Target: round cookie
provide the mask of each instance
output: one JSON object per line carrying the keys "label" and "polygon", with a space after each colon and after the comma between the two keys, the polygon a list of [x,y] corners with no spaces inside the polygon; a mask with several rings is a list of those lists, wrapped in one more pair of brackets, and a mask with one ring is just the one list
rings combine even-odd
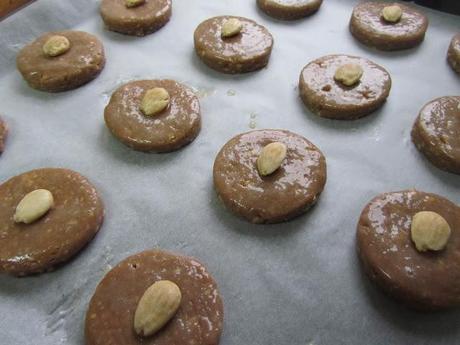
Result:
{"label": "round cookie", "polygon": [[[277,223],[289,220],[306,212],[317,200],[324,188],[326,181],[326,161],[321,151],[309,141],[301,136],[285,130],[257,130],[238,135],[225,144],[216,157],[213,171],[214,187],[219,197],[228,209],[253,223]],[[287,154],[279,169],[269,176],[262,177],[259,173],[257,166],[257,160],[263,148],[272,142],[279,142],[285,144],[287,148]]]}
{"label": "round cookie", "polygon": [[458,174],[460,174],[460,96],[447,96],[433,100],[424,106],[414,124],[412,131],[412,140],[415,145],[433,165],[443,170]]}
{"label": "round cookie", "polygon": [[[208,19],[200,24],[195,31],[194,36],[194,41],[196,53],[207,66],[217,71],[229,74],[245,73],[255,71],[264,67],[268,64],[273,45],[273,38],[269,31],[264,27],[249,19],[239,17],[221,16]],[[235,19],[241,22],[242,27],[239,33],[231,37],[222,38],[221,34],[223,25],[230,19]]]}
{"label": "round cookie", "polygon": [[[414,190],[382,194],[373,199],[365,208],[362,213],[357,228],[357,247],[359,256],[364,269],[369,278],[380,286],[386,293],[413,308],[421,310],[434,310],[460,306],[460,208],[448,200],[437,195]],[[419,252],[411,239],[411,231],[412,217],[417,213],[423,211],[433,211],[445,218],[451,229],[452,233],[446,248],[438,252]]]}
{"label": "round cookie", "polygon": [[[90,302],[86,317],[85,335],[86,339],[86,345],[105,345],[114,344],[133,345],[141,344],[150,345],[170,345],[174,344],[193,345],[200,344],[217,345],[223,328],[223,305],[216,283],[203,265],[193,258],[176,255],[165,251],[153,250],[142,252],[127,258],[114,267],[103,279],[99,284]],[[149,337],[141,338],[136,335],[133,325],[134,315],[139,301],[147,288],[161,280],[168,280],[174,282],[180,288],[182,295],[182,301],[176,314],[159,332]]]}
{"label": "round cookie", "polygon": [[276,19],[285,20],[295,20],[303,18],[308,16],[318,11],[322,3],[322,0],[257,0],[257,3],[260,9],[268,15]]}
{"label": "round cookie", "polygon": [[6,124],[2,119],[0,116],[0,154],[4,151],[5,143],[7,136],[8,132],[8,128]]}
{"label": "round cookie", "polygon": [[[59,92],[74,89],[89,82],[97,77],[104,67],[105,63],[105,57],[103,45],[95,36],[81,31],[63,31],[46,33],[31,43],[22,48],[17,57],[17,68],[27,82],[32,88],[43,91],[52,92]],[[70,49],[62,55],[51,57],[46,55],[43,51],[43,47],[48,40],[55,35],[66,37],[70,43]]]}
{"label": "round cookie", "polygon": [[[130,82],[122,86],[115,91],[104,111],[105,123],[114,136],[126,145],[136,150],[148,152],[168,152],[176,150],[192,142],[198,136],[201,126],[200,104],[198,99],[192,90],[172,80],[143,80]],[[146,116],[141,110],[142,100],[147,91],[153,88],[163,88],[168,91],[170,98],[169,104],[165,109],[155,116]]]}
{"label": "round cookie", "polygon": [[[314,113],[320,116],[333,119],[347,120],[356,119],[368,115],[383,105],[389,95],[391,87],[391,78],[388,72],[382,67],[367,59],[359,57],[344,55],[329,55],[315,60],[309,63],[301,72],[299,84],[299,90],[300,96],[305,105]],[[361,79],[356,85],[351,86],[347,86],[338,81],[334,78],[336,72],[342,65],[355,64],[361,66],[363,73]]]}
{"label": "round cookie", "polygon": [[[364,2],[358,4],[354,9],[351,18],[349,26],[352,35],[360,42],[368,46],[387,51],[399,50],[411,48],[420,44],[424,39],[426,31],[428,27],[428,20],[426,16],[413,7],[398,3],[376,2]],[[392,5],[398,5],[402,10],[402,17],[398,22],[394,23],[388,22],[383,18],[382,13],[384,8]]]}
{"label": "round cookie", "polygon": [[[77,173],[66,169],[46,168],[27,172],[12,178],[0,185],[0,250],[0,272],[20,276],[52,270],[58,265],[68,260],[79,252],[97,233],[103,221],[104,213],[103,205],[94,186],[84,177]],[[37,189],[45,189],[51,192],[54,198],[54,206],[41,218],[30,224],[16,223],[14,219],[16,208],[25,195]]]}
{"label": "round cookie", "polygon": [[456,34],[452,39],[452,40],[449,47],[447,55],[447,59],[449,63],[452,68],[456,73],[460,74],[460,34]]}
{"label": "round cookie", "polygon": [[172,0],[145,0],[145,2],[137,6],[129,7],[126,4],[126,0],[102,0],[100,8],[101,16],[106,26],[109,30],[124,34],[138,36],[144,36],[152,33],[158,30],[168,23],[172,14]]}

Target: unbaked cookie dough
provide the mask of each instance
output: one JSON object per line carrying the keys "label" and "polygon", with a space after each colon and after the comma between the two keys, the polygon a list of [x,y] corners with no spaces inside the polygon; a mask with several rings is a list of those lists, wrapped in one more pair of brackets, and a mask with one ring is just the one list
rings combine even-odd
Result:
{"label": "unbaked cookie dough", "polygon": [[[402,3],[374,2],[365,2],[357,5],[354,9],[351,18],[349,28],[354,37],[362,43],[368,46],[387,51],[407,49],[419,45],[424,39],[426,31],[428,27],[428,18],[414,7],[401,4]],[[383,9],[390,6],[398,6],[402,11],[402,15],[398,21],[393,22],[385,20],[382,14]]]}
{"label": "unbaked cookie dough", "polygon": [[412,140],[415,145],[433,165],[443,170],[458,174],[460,174],[460,96],[448,96],[435,99],[424,106],[421,111],[412,129]]}
{"label": "unbaked cookie dough", "polygon": [[[364,269],[370,279],[379,285],[384,291],[398,300],[414,308],[421,310],[434,310],[460,306],[460,208],[448,200],[437,195],[414,190],[388,193],[377,196],[366,206],[361,215],[357,229],[357,247],[359,256]],[[423,211],[435,212],[444,218],[450,226],[451,234],[446,247],[439,251],[418,251],[412,239],[411,231],[414,215]]]}
{"label": "unbaked cookie dough", "polygon": [[[114,136],[126,145],[136,150],[148,152],[168,152],[176,150],[192,142],[198,136],[201,126],[201,120],[199,100],[190,88],[171,80],[142,80],[127,83],[116,90],[113,94],[104,112],[105,123]],[[142,111],[143,99],[151,89],[165,89],[169,95],[169,102],[164,109],[153,115],[149,116]]]}
{"label": "unbaked cookie dough", "polygon": [[[194,36],[195,49],[197,54],[204,63],[209,67],[218,71],[229,74],[233,74],[250,72],[258,70],[264,67],[268,64],[273,45],[273,38],[269,31],[264,27],[249,19],[239,17],[223,16],[208,19],[199,25],[195,31]],[[230,36],[224,37],[227,28]]]}
{"label": "unbaked cookie dough", "polygon": [[[159,250],[153,250],[140,253],[127,258],[112,269],[99,284],[90,302],[86,317],[86,325],[85,329],[86,345],[107,345],[111,344],[136,345],[140,344],[157,345],[170,345],[174,344],[189,345],[205,344],[210,345],[218,345],[223,326],[223,304],[215,281],[202,264],[195,259]],[[159,332],[148,337],[141,337],[136,335],[133,325],[135,312],[139,301],[146,290],[153,284],[163,280],[171,281],[179,287],[182,295],[181,303],[177,312],[174,316]]]}
{"label": "unbaked cookie dough", "polygon": [[447,57],[449,63],[452,68],[456,73],[460,74],[460,34],[456,34],[452,39],[448,50]]}
{"label": "unbaked cookie dough", "polygon": [[323,0],[257,0],[257,3],[260,9],[268,15],[276,19],[285,20],[294,20],[303,18],[308,16],[318,11],[321,5]]}
{"label": "unbaked cookie dough", "polygon": [[139,4],[134,6],[126,5],[134,1],[121,0],[102,0],[100,8],[101,17],[109,30],[129,35],[142,36],[153,33],[167,24],[171,17],[172,13],[172,0],[151,0],[139,1]]}
{"label": "unbaked cookie dough", "polygon": [[[285,130],[258,130],[238,135],[225,144],[216,157],[213,172],[215,190],[226,207],[236,214],[253,223],[277,223],[289,220],[306,212],[317,200],[324,188],[326,181],[326,161],[321,151],[309,141],[301,136]],[[277,170],[267,176],[260,175],[258,162],[264,147],[273,143],[280,143],[285,145],[285,157]]]}
{"label": "unbaked cookie dough", "polygon": [[[299,84],[299,90],[300,96],[306,106],[314,113],[322,117],[334,119],[349,120],[359,118],[368,115],[383,105],[389,95],[391,87],[391,78],[388,72],[384,68],[369,60],[364,58],[346,55],[329,55],[315,60],[308,64],[301,72]],[[361,75],[359,79],[352,85],[346,85],[342,82],[336,79],[337,72],[344,66],[351,66],[360,69]]]}
{"label": "unbaked cookie dough", "polygon": [[[102,44],[94,35],[79,31],[63,31],[46,33],[31,43],[25,46],[19,53],[17,57],[17,67],[23,77],[32,88],[43,91],[52,92],[60,92],[76,88],[83,85],[96,78],[104,67],[105,63],[104,49]],[[68,46],[68,50],[60,53],[60,55],[51,56],[44,52],[47,43],[49,44],[50,40],[55,40],[56,36],[62,40],[67,41]],[[51,49],[49,54],[53,55],[56,54],[56,50]],[[59,44],[53,48],[62,47],[62,41],[58,41]]]}
{"label": "unbaked cookie dough", "polygon": [[5,144],[8,132],[8,128],[5,121],[0,117],[0,155],[4,150]]}
{"label": "unbaked cookie dough", "polygon": [[[79,252],[97,233],[103,221],[104,213],[103,205],[94,186],[84,177],[73,171],[65,169],[47,168],[27,172],[12,178],[0,185],[0,250],[0,272],[20,276],[52,270],[58,265],[68,260]],[[46,191],[51,193],[54,203],[48,211],[32,222],[25,223],[22,218],[17,218],[20,202],[30,193],[37,190]],[[34,199],[32,207],[29,203],[29,208],[36,209],[39,203]]]}

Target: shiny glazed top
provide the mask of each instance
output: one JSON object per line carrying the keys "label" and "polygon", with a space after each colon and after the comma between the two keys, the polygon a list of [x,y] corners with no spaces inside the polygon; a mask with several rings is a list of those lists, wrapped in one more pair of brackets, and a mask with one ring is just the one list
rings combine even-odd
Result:
{"label": "shiny glazed top", "polygon": [[[366,106],[374,103],[378,100],[384,99],[388,97],[391,86],[391,78],[388,72],[382,67],[364,58],[345,55],[329,55],[313,61],[306,66],[302,71],[300,78],[301,87],[308,93],[310,97],[319,97],[321,100],[314,103],[320,103],[325,107],[341,107],[350,108]],[[363,70],[363,74],[358,84],[351,86],[346,86],[334,79],[335,72],[340,66],[351,63],[358,64]]]}
{"label": "shiny glazed top", "polygon": [[[249,19],[239,17],[225,16],[221,16],[208,19],[200,24],[197,28],[194,35],[196,47],[198,51],[204,51],[218,58],[225,60],[240,61],[251,60],[270,53],[273,45],[273,37],[266,28]],[[222,38],[221,35],[222,26],[229,18],[236,18],[242,22],[242,29],[240,33],[232,37]]]}
{"label": "shiny glazed top", "polygon": [[[361,257],[366,266],[370,269],[376,280],[380,282],[387,291],[394,294],[401,299],[419,308],[426,306],[430,308],[441,308],[460,305],[460,208],[448,200],[437,195],[413,190],[382,194],[373,199],[362,212],[358,226],[357,238],[358,248]],[[452,232],[446,248],[438,252],[419,252],[411,240],[410,230],[413,216],[420,211],[433,211],[444,217],[449,224]]]}
{"label": "shiny glazed top", "polygon": [[[99,228],[104,214],[103,206],[96,190],[86,178],[75,172],[65,169],[46,168],[31,171],[14,177],[0,185],[0,271],[15,274],[37,272],[59,262],[52,262],[58,258],[67,258],[74,254],[93,237]],[[54,206],[40,219],[30,224],[16,223],[13,219],[17,205],[25,195],[37,189],[48,189],[54,196]]]}
{"label": "shiny glazed top", "polygon": [[[113,134],[128,145],[139,148],[139,146],[174,146],[174,142],[181,142],[188,136],[195,127],[197,132],[201,126],[200,105],[198,99],[192,90],[172,80],[141,80],[127,83],[116,90],[113,94],[104,112],[106,124]],[[145,116],[140,109],[140,105],[145,92],[153,88],[163,88],[167,90],[170,96],[170,102],[167,108],[155,116]]]}
{"label": "shiny glazed top", "polygon": [[[282,217],[297,209],[301,209],[314,203],[324,187],[326,180],[326,163],[325,158],[320,150],[305,138],[291,132],[283,130],[257,130],[238,135],[229,141],[221,150],[216,158],[214,166],[214,181],[216,189],[224,202],[228,202],[230,207],[243,214],[250,213],[263,219],[278,217]],[[273,142],[281,142],[287,146],[287,155],[280,168],[269,176],[261,177],[257,169],[257,159],[263,147]]]}
{"label": "shiny glazed top", "polygon": [[[91,300],[87,311],[85,332],[87,345],[109,345],[113,344],[134,345],[140,344],[151,345],[170,345],[174,344],[193,345],[205,344],[210,345],[218,345],[223,325],[223,304],[215,281],[202,264],[193,258],[176,255],[165,251],[154,250],[142,252],[127,258],[114,267],[103,279],[98,286]],[[134,315],[139,301],[146,289],[159,280],[169,280],[177,284],[181,291],[182,297],[181,304],[175,316],[157,333],[149,337],[143,338],[136,336],[133,326]]]}
{"label": "shiny glazed top", "polygon": [[[428,21],[425,15],[424,15],[414,8],[400,3],[376,2],[365,2],[357,5],[353,11],[353,18],[358,22],[360,27],[364,30],[375,35],[378,35],[382,38],[394,39],[400,37],[406,38],[412,36],[417,36],[422,32],[426,31],[428,25]],[[390,23],[384,20],[382,16],[382,11],[385,6],[397,5],[402,8],[403,13],[401,19],[396,23]]]}
{"label": "shiny glazed top", "polygon": [[166,14],[171,10],[172,2],[171,0],[145,0],[145,3],[139,6],[127,8],[125,4],[125,0],[102,0],[101,6],[100,8],[101,14],[105,19],[123,21],[129,22],[135,20],[139,20],[143,22],[151,21],[158,17],[164,16]]}

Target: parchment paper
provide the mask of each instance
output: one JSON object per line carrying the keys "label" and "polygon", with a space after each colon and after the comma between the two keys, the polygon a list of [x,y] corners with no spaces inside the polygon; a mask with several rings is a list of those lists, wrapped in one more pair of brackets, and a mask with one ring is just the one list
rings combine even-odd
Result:
{"label": "parchment paper", "polygon": [[[357,43],[348,32],[347,25],[355,1],[326,0],[319,13],[308,19],[295,22],[279,22],[264,16],[250,0],[175,0],[172,20],[163,30],[144,38],[133,38],[105,31],[97,11],[98,2],[87,0],[74,1],[40,0],[0,23],[0,112],[9,124],[11,132],[5,152],[0,158],[0,182],[28,170],[41,167],[67,167],[84,174],[96,185],[106,204],[106,218],[103,228],[91,244],[76,258],[55,272],[27,278],[0,277],[0,343],[6,345],[84,344],[84,319],[87,306],[97,284],[110,267],[131,254],[150,248],[162,248],[198,257],[216,277],[225,303],[225,325],[221,345],[396,344],[458,344],[460,340],[460,312],[419,314],[405,309],[383,295],[361,273],[355,250],[356,223],[363,206],[380,192],[414,188],[437,193],[459,203],[460,177],[442,172],[428,164],[410,142],[411,125],[423,105],[436,97],[460,93],[460,78],[451,71],[444,58],[452,35],[460,30],[460,18],[424,9],[430,19],[430,27],[425,41],[419,48],[404,52],[384,53],[371,50]],[[306,215],[289,223],[268,226],[252,225],[233,216],[218,203],[212,185],[212,167],[215,156],[228,139],[252,128],[284,128],[302,134],[321,148],[327,158],[328,182],[318,205]],[[134,152],[113,138],[104,125],[103,110],[112,91],[123,82],[141,78],[172,78],[194,87],[202,100],[203,129],[196,141],[179,152],[159,155]],[[300,70],[310,61],[328,53],[348,53],[367,57],[386,67],[393,76],[393,87],[388,103],[372,116],[354,122],[340,122],[318,118],[307,111],[299,100],[297,86]],[[19,48],[43,32],[57,29],[79,29],[95,34],[104,41],[108,63],[100,77],[85,87],[67,93],[49,94],[31,90],[15,70],[14,58]],[[249,17],[268,27],[275,37],[275,46],[268,69],[244,76],[226,76],[210,70],[195,57],[192,38],[195,27],[207,17],[229,14]]]}

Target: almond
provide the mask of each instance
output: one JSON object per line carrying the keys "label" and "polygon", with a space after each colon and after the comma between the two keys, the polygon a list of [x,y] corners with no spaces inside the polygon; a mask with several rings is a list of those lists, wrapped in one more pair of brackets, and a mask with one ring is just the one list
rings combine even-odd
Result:
{"label": "almond", "polygon": [[55,57],[63,54],[67,52],[70,48],[70,42],[66,37],[59,35],[54,35],[49,38],[42,47],[44,54],[50,57]]}
{"label": "almond", "polygon": [[167,90],[163,88],[155,88],[147,90],[142,100],[140,108],[144,115],[148,116],[152,116],[156,115],[164,110],[169,104],[170,100],[170,96]]}
{"label": "almond", "polygon": [[423,211],[415,214],[412,219],[411,230],[411,237],[418,251],[423,252],[429,250],[438,251],[444,249],[446,246],[451,234],[451,230],[449,225],[443,217],[437,213],[429,211]]}
{"label": "almond", "polygon": [[14,221],[18,223],[22,223],[29,224],[37,220],[47,213],[54,203],[53,195],[50,191],[43,189],[37,189],[25,195],[16,207],[16,211],[14,215]]}
{"label": "almond", "polygon": [[281,165],[287,154],[287,148],[285,144],[278,142],[274,142],[265,146],[262,150],[257,160],[257,168],[261,176],[266,176],[271,174],[277,170]]}
{"label": "almond", "polygon": [[135,331],[138,335],[146,337],[154,334],[162,328],[167,322],[171,320],[176,313],[180,305],[182,297],[179,287],[173,282],[167,280],[163,280],[155,283],[147,289],[141,298],[135,311],[134,324]]}
{"label": "almond", "polygon": [[221,35],[223,38],[232,37],[240,33],[242,29],[242,24],[240,20],[236,18],[230,18],[223,23],[221,31]]}

